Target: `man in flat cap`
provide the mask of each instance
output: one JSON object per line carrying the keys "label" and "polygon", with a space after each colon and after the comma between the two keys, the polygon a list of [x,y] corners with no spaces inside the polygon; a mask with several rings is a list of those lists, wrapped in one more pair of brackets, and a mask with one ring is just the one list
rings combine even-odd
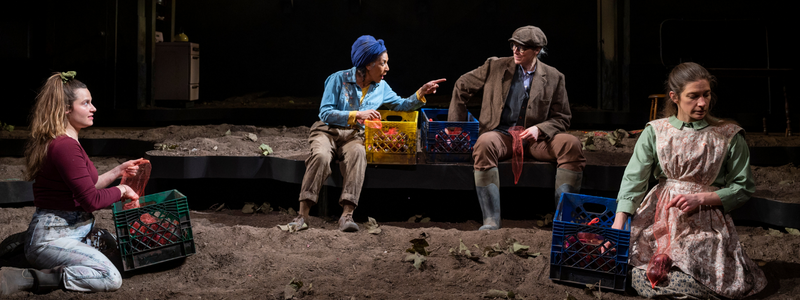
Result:
{"label": "man in flat cap", "polygon": [[467,114],[466,104],[473,96],[482,91],[482,107],[479,119],[480,125],[480,134],[473,151],[475,185],[483,216],[483,226],[478,230],[495,230],[501,228],[498,162],[512,158],[513,138],[509,130],[521,125],[523,130],[518,134],[523,142],[523,154],[536,160],[558,163],[555,181],[555,204],[564,192],[579,193],[585,163],[580,140],[576,137],[565,132],[570,125],[571,113],[566,92],[564,75],[554,68],[538,60],[548,42],[545,34],[536,26],[525,26],[517,29],[509,40],[513,56],[500,58],[491,57],[481,66],[461,76],[455,84],[449,110],[448,121],[465,121]]}

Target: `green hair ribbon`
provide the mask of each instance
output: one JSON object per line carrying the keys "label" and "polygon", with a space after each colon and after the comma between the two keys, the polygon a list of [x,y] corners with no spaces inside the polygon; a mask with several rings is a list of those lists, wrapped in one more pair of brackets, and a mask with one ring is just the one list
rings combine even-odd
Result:
{"label": "green hair ribbon", "polygon": [[77,74],[76,71],[70,71],[66,72],[61,72],[60,74],[61,80],[62,78],[63,83],[65,83],[70,80],[73,79],[76,75]]}

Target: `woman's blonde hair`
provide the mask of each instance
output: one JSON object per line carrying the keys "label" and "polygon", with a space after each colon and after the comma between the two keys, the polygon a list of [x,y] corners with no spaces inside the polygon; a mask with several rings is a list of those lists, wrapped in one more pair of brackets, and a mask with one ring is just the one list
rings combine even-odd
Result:
{"label": "woman's blonde hair", "polygon": [[85,84],[73,78],[65,81],[60,73],[54,73],[45,82],[37,96],[30,118],[30,128],[31,136],[27,143],[25,151],[25,159],[27,171],[25,177],[27,181],[34,180],[46,158],[49,143],[58,136],[66,134],[67,122],[67,112],[71,110],[75,97],[75,90],[81,88],[87,88]]}
{"label": "woman's blonde hair", "polygon": [[695,81],[704,80],[708,81],[711,89],[711,98],[708,104],[708,112],[703,119],[711,125],[718,125],[722,122],[736,123],[734,121],[715,117],[710,114],[710,112],[717,100],[716,94],[713,91],[716,85],[716,77],[712,75],[703,67],[697,63],[687,62],[674,67],[670,73],[665,84],[668,98],[665,102],[662,112],[662,117],[668,117],[677,115],[678,109],[677,104],[673,102],[669,96],[669,92],[673,92],[680,97],[687,84]]}

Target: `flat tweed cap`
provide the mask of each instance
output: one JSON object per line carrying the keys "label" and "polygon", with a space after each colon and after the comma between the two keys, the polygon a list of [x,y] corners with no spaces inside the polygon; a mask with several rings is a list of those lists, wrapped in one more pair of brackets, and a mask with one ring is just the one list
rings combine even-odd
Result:
{"label": "flat tweed cap", "polygon": [[532,47],[543,47],[547,45],[547,39],[545,35],[541,29],[535,26],[527,26],[521,27],[515,30],[512,36],[509,40],[520,44],[525,46]]}

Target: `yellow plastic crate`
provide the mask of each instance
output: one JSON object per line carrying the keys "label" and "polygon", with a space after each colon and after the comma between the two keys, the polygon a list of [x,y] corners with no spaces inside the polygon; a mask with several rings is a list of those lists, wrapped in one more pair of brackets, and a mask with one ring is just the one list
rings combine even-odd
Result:
{"label": "yellow plastic crate", "polygon": [[417,136],[417,127],[418,111],[406,112],[383,110],[377,110],[381,115],[381,128],[377,129],[369,126],[375,121],[365,121],[365,142],[367,162],[370,164],[402,164],[409,165],[416,164]]}

